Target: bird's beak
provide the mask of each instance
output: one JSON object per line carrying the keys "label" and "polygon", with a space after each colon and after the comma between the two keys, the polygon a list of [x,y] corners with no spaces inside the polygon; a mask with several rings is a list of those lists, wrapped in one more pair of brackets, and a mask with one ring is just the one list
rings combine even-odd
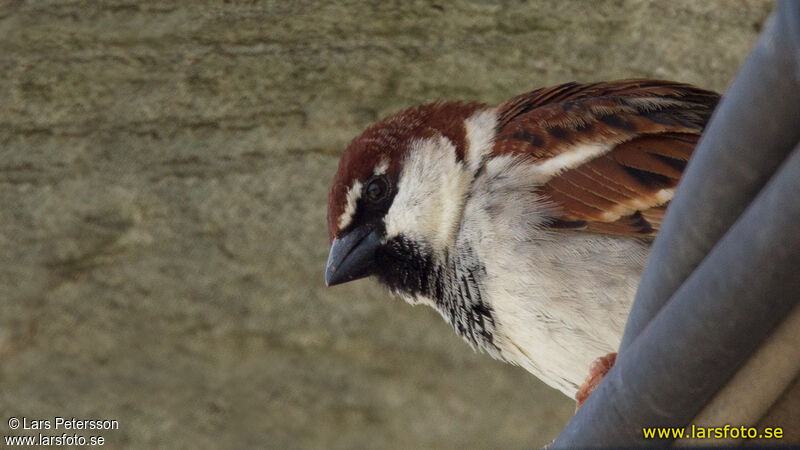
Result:
{"label": "bird's beak", "polygon": [[327,286],[331,286],[366,277],[370,275],[373,265],[375,252],[382,242],[379,235],[373,227],[362,226],[355,229],[340,239],[336,237],[332,242],[325,272],[325,282]]}

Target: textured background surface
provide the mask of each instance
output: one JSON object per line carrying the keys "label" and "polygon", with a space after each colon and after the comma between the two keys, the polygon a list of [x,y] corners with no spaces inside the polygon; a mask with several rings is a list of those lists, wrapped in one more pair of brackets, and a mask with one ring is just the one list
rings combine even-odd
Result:
{"label": "textured background surface", "polygon": [[527,2],[437,1],[306,2],[196,1],[33,2],[4,0],[0,2],[0,362],[0,434],[7,434],[6,417],[51,418],[55,415],[119,419],[120,430],[105,433],[112,445],[143,447],[166,445],[185,447],[253,446],[310,447],[530,447],[550,440],[570,416],[573,403],[521,371],[469,350],[432,310],[408,307],[368,280],[328,290],[321,283],[327,247],[324,219],[327,187],[343,145],[370,122],[400,108],[442,97],[494,102],[549,83],[645,76],[676,79],[723,91],[750,48],[768,12],[770,2],[623,1]]}

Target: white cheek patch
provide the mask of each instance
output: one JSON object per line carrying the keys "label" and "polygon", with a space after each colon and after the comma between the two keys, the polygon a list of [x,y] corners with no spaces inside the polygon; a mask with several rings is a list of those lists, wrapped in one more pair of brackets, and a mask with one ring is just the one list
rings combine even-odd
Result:
{"label": "white cheek patch", "polygon": [[361,195],[362,189],[362,184],[357,179],[347,192],[346,199],[346,204],[344,212],[340,216],[338,220],[338,229],[341,230],[348,226],[351,222],[356,211],[357,202]]}
{"label": "white cheek patch", "polygon": [[385,217],[386,233],[387,239],[401,234],[426,241],[436,249],[441,249],[453,243],[459,226],[463,203],[472,180],[472,173],[464,168],[464,165],[456,160],[456,149],[452,142],[443,136],[414,141],[404,162],[397,189],[397,193],[389,210]]}
{"label": "white cheek patch", "polygon": [[490,154],[496,132],[497,115],[495,109],[488,109],[476,113],[465,121],[466,136],[468,145],[466,159],[471,171],[476,171],[482,164],[485,158]]}

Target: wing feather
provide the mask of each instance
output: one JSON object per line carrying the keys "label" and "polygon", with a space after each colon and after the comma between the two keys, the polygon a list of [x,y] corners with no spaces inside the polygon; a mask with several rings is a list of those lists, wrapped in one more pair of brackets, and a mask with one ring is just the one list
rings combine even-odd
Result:
{"label": "wing feather", "polygon": [[498,106],[498,125],[493,154],[518,156],[540,167],[546,180],[539,189],[542,195],[555,205],[559,215],[553,218],[552,228],[650,237],[657,232],[667,205],[700,136],[719,98],[718,94],[684,84],[654,80],[622,80],[624,81],[583,84],[569,83],[524,94]]}

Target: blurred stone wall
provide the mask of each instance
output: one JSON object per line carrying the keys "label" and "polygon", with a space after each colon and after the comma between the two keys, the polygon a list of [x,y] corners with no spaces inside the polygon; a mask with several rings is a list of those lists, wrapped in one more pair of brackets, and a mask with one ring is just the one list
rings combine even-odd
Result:
{"label": "blurred stone wall", "polygon": [[523,372],[470,350],[432,310],[410,307],[367,280],[327,290],[321,282],[328,247],[324,221],[327,190],[341,148],[367,124],[398,109],[438,98],[497,102],[518,93],[551,83],[647,76],[674,79],[724,91],[753,43],[770,8],[770,1],[502,1],[430,0],[408,1],[43,1],[1,0],[0,5],[0,390],[1,434],[8,434],[7,417],[50,418],[57,416],[119,419],[121,429],[104,432],[110,447],[451,448],[529,448],[550,441],[572,414],[573,402]]}

